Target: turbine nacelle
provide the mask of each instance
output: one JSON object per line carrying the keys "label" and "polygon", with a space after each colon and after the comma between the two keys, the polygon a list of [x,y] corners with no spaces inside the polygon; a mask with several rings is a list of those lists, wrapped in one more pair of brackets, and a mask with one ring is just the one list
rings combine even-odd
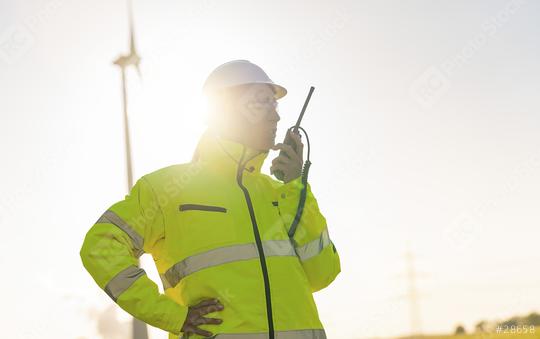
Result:
{"label": "turbine nacelle", "polygon": [[142,78],[140,67],[140,62],[141,58],[138,54],[136,48],[134,32],[133,16],[131,2],[129,0],[128,5],[129,34],[130,51],[128,55],[122,55],[117,58],[113,63],[117,65],[123,69],[132,65],[134,66],[140,78]]}

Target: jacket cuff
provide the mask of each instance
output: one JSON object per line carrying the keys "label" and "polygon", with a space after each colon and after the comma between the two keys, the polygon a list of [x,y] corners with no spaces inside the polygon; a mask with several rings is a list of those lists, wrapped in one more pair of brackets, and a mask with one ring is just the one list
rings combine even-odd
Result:
{"label": "jacket cuff", "polygon": [[[295,179],[292,180],[287,183],[284,184],[277,189],[279,196],[280,199],[284,199],[294,197],[299,197],[300,193],[304,186],[302,182],[302,176],[300,176]],[[308,191],[310,187],[309,182],[308,181]]]}
{"label": "jacket cuff", "polygon": [[181,330],[187,318],[189,308],[187,307],[180,306],[180,307],[179,311],[174,313],[173,317],[171,317],[171,322],[173,326],[173,331],[170,332],[174,334],[174,335],[179,336],[183,334]]}

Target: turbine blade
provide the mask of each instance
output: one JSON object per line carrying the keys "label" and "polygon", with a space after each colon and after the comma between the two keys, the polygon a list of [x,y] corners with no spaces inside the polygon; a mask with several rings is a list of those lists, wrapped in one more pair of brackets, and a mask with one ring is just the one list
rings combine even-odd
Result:
{"label": "turbine blade", "polygon": [[137,54],[136,49],[135,39],[134,32],[134,22],[133,18],[132,1],[128,0],[128,15],[129,25],[130,45],[130,54],[135,55]]}
{"label": "turbine blade", "polygon": [[140,68],[139,62],[138,62],[136,63],[135,64],[135,68],[138,75],[141,81],[142,81],[142,74]]}

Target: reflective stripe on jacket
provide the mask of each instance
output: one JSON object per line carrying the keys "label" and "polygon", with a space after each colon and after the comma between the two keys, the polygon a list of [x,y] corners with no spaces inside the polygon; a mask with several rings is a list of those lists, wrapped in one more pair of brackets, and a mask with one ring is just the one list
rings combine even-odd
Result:
{"label": "reflective stripe on jacket", "polygon": [[[143,176],[136,182],[129,195],[106,210],[86,234],[80,253],[84,265],[99,286],[123,309],[140,320],[169,332],[169,338],[178,338],[189,307],[207,298],[217,298],[224,306],[223,310],[205,316],[224,319],[220,325],[208,324],[198,326],[215,334],[218,339],[250,338],[291,339],[317,339],[326,338],[312,294],[330,284],[340,272],[339,256],[329,236],[327,225],[308,184],[305,208],[294,237],[289,239],[287,232],[295,216],[302,184],[299,178],[284,184],[259,171],[269,152],[258,153],[240,143],[222,138],[208,131],[202,136],[193,159],[190,163],[169,166]],[[139,255],[150,253],[154,258],[165,292],[161,294],[156,285],[137,264]],[[189,338],[203,338],[192,334]]]}

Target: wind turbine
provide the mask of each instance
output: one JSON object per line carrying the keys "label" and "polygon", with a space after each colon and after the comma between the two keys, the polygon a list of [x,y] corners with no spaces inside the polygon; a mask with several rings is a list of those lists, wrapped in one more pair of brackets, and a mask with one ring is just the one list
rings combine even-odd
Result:
{"label": "wind turbine", "polygon": [[133,20],[131,0],[128,0],[129,36],[130,34],[130,49],[129,54],[119,56],[113,63],[120,67],[122,84],[123,105],[124,127],[125,141],[126,149],[127,179],[128,193],[131,189],[133,184],[131,153],[131,147],[129,131],[128,109],[127,96],[126,69],[131,66],[134,66],[140,78],[141,74],[139,65],[141,59],[136,50],[133,25]]}
{"label": "wind turbine", "polygon": [[[139,64],[141,59],[136,50],[135,40],[134,35],[132,5],[131,0],[128,0],[127,4],[128,8],[129,31],[130,47],[129,54],[119,56],[113,63],[120,67],[121,73],[123,105],[124,128],[124,132],[126,152],[127,185],[128,193],[129,193],[133,185],[133,178],[132,165],[131,148],[129,128],[127,94],[126,73],[126,69],[131,66],[134,66],[140,78],[142,79]],[[132,326],[132,339],[148,339],[148,335],[147,328],[145,323],[133,317]]]}

